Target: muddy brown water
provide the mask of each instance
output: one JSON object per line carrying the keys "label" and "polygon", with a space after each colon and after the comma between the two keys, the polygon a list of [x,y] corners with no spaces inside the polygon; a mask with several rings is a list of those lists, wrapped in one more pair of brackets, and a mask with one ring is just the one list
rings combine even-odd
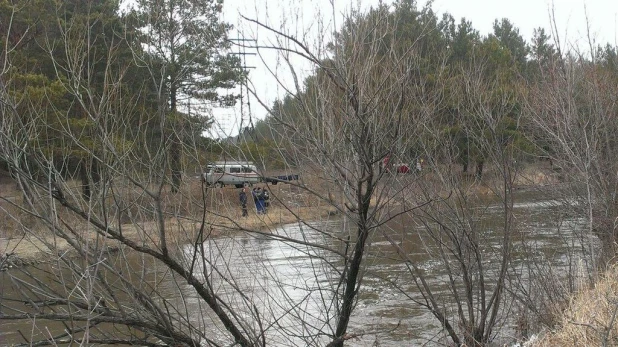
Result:
{"label": "muddy brown water", "polygon": [[[210,270],[217,264],[222,272],[205,271],[199,264],[193,272],[199,276],[210,276],[220,297],[238,305],[240,315],[245,314],[249,320],[251,310],[233,288],[239,288],[260,311],[265,324],[269,346],[286,346],[325,345],[327,340],[319,331],[330,333],[329,322],[333,327],[334,304],[331,293],[339,278],[338,271],[343,266],[340,257],[328,251],[256,235],[238,235],[233,238],[219,238],[208,241],[205,245]],[[398,257],[390,241],[376,234],[371,240],[368,256],[364,260],[366,270],[349,331],[360,336],[345,343],[350,346],[433,346],[447,343],[439,323],[421,304],[422,300],[406,263]],[[582,227],[580,221],[563,216],[563,208],[559,202],[535,193],[521,192],[518,197],[515,209],[517,234],[514,249],[513,273],[522,274],[531,261],[540,260],[559,269],[572,266],[570,255],[585,252],[586,239],[581,239],[578,232]],[[423,227],[415,225],[413,220],[398,218],[389,224],[389,233],[410,258],[421,268],[439,300],[443,300],[445,308],[452,307],[447,275],[441,262],[429,254],[435,250],[423,235]],[[201,329],[212,330],[212,336],[223,336],[225,332],[210,320],[208,311],[189,285],[166,273],[163,267],[147,266],[142,277],[136,273],[135,279],[157,283],[159,290],[168,301],[181,307],[184,315]],[[338,218],[306,225],[287,225],[276,229],[276,234],[299,239],[341,250],[344,245],[328,235],[343,237],[354,225],[353,221]],[[488,274],[497,260],[491,253],[500,247],[502,210],[498,203],[478,206],[479,212],[476,216],[484,238],[482,245],[487,248],[487,262]],[[64,325],[57,323],[47,323],[33,330],[32,321],[1,322],[0,329],[0,345],[7,345],[25,342],[22,335],[44,336],[64,331]],[[20,298],[12,276],[20,277],[16,269],[0,273],[0,293],[3,298]],[[496,340],[506,343],[515,339],[512,317],[515,311],[502,311],[504,316]],[[144,260],[136,254],[126,253],[122,260],[130,263],[130,269],[144,269]],[[50,265],[44,265],[39,272],[34,266],[28,269],[42,282],[51,285],[54,279],[45,277]],[[190,259],[194,248],[188,244],[182,251]],[[523,239],[533,252],[523,251]],[[233,277],[233,282],[221,280]],[[300,336],[314,336],[311,340]]]}

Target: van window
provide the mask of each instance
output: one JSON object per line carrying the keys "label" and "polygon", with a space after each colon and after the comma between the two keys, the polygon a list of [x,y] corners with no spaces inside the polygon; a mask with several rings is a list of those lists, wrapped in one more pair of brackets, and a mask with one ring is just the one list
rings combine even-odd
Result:
{"label": "van window", "polygon": [[229,170],[230,173],[239,173],[241,172],[240,168],[236,167],[230,167]]}
{"label": "van window", "polygon": [[219,167],[215,167],[214,170],[215,173],[224,173],[224,172],[223,168]]}
{"label": "van window", "polygon": [[242,167],[242,172],[245,173],[250,173],[254,171],[249,167]]}

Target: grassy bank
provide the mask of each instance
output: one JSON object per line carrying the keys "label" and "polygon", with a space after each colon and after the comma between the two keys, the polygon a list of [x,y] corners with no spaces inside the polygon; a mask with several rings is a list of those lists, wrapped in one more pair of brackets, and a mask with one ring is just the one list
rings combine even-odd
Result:
{"label": "grassy bank", "polygon": [[[240,189],[232,187],[218,188],[204,187],[198,178],[189,178],[181,192],[173,195],[167,192],[163,192],[161,201],[164,214],[164,226],[168,243],[177,246],[194,242],[200,233],[202,238],[219,236],[242,232],[252,232],[267,233],[277,226],[302,221],[318,220],[336,213],[335,208],[292,184],[260,185],[270,191],[270,206],[266,215],[258,215],[249,189],[248,217],[242,217],[239,196]],[[1,188],[2,196],[0,200],[0,256],[13,254],[14,259],[19,259],[19,264],[28,264],[47,259],[50,252],[63,253],[70,251],[71,247],[67,240],[51,233],[49,224],[45,224],[19,208],[25,204],[22,195],[13,184],[3,184]],[[161,227],[151,216],[143,212],[148,207],[149,199],[142,194],[127,192],[126,209],[114,211],[111,207],[109,227],[122,231],[123,236],[137,243],[152,246],[158,244]],[[93,230],[93,226],[75,217],[60,205],[56,203],[57,217],[55,222],[66,225],[70,225],[75,237],[90,239],[92,245],[113,249],[117,247],[117,241],[101,237]],[[79,196],[79,189],[76,182],[73,197]],[[315,182],[301,182],[305,184],[315,184]]]}
{"label": "grassy bank", "polygon": [[[242,217],[239,196],[240,189],[232,187],[218,188],[206,188],[198,177],[188,177],[179,193],[172,194],[165,190],[161,193],[161,208],[165,216],[164,221],[168,241],[178,245],[194,242],[200,231],[203,237],[250,231],[267,232],[279,225],[303,221],[319,220],[338,213],[335,205],[342,204],[333,197],[338,195],[336,189],[314,175],[302,175],[302,181],[291,184],[259,185],[270,190],[271,202],[267,215],[257,215],[254,203],[248,188],[248,217]],[[66,252],[70,247],[67,241],[51,233],[49,224],[45,224],[20,208],[25,204],[23,196],[14,183],[5,180],[0,186],[0,255],[13,253],[25,261],[34,261],[46,258],[47,253],[52,249],[57,252]],[[149,246],[158,242],[161,227],[152,213],[145,212],[151,208],[152,200],[141,191],[132,191],[129,185],[124,186],[115,182],[122,190],[113,192],[118,196],[105,199],[109,227],[123,231],[124,236],[136,242]],[[98,237],[91,224],[77,218],[56,202],[57,217],[55,223],[72,226],[76,237],[86,237],[113,248],[114,241]],[[519,186],[542,185],[553,182],[546,172],[537,168],[527,168],[517,176]],[[84,210],[101,211],[102,204],[95,202],[87,206],[80,202],[80,182],[71,182],[70,191],[64,194],[71,197],[70,202],[81,204]],[[463,182],[478,194],[492,194],[487,184],[473,180]],[[436,180],[431,171],[423,172],[423,180],[428,181]],[[317,194],[310,193],[295,184],[304,185]],[[45,197],[43,203],[52,203],[51,197]],[[491,180],[491,171],[488,170],[487,179]],[[416,175],[403,177],[415,179]],[[407,194],[413,194],[413,189]]]}
{"label": "grassy bank", "polygon": [[[237,188],[229,187],[218,189],[204,187],[198,178],[187,179],[181,192],[174,195],[164,191],[162,201],[165,214],[164,224],[169,243],[178,246],[194,243],[199,237],[221,237],[238,233],[268,233],[278,226],[301,221],[314,221],[332,217],[338,213],[331,199],[321,199],[292,184],[262,185],[270,191],[271,205],[266,215],[257,215],[249,192],[249,217],[242,217]],[[542,337],[530,342],[527,346],[603,346],[618,345],[618,333],[615,322],[618,303],[618,268],[611,268],[593,289],[584,288],[572,299],[567,311],[552,313],[563,318],[555,330],[546,332]],[[53,258],[49,252],[67,253],[72,249],[68,241],[52,234],[47,227],[19,209],[23,198],[12,183],[1,185],[0,214],[0,254],[14,254],[25,264]],[[110,213],[118,217],[111,224],[111,228],[121,228],[124,236],[137,243],[155,247],[159,241],[160,226],[145,214],[139,213],[148,207],[148,198],[141,195],[133,196],[127,192],[129,202],[124,210]],[[76,232],[75,237],[85,237],[102,249],[113,249],[119,245],[117,241],[100,237],[88,224],[73,217],[62,207],[58,206],[59,222],[70,224]],[[558,182],[556,176],[549,171],[532,167],[523,169],[516,178],[515,187],[523,187],[552,185]],[[304,177],[302,182],[322,196],[331,198],[337,191],[315,177]],[[486,181],[465,180],[466,186],[476,194],[485,195],[492,193],[491,171],[487,170]],[[434,179],[437,186],[441,182],[429,172],[424,172],[423,180]],[[76,186],[74,194],[79,195],[79,190]],[[411,190],[405,194],[414,194]],[[408,176],[411,180],[416,176]]]}
{"label": "grassy bank", "polygon": [[618,266],[614,265],[608,269],[595,283],[590,289],[583,284],[581,289],[573,295],[566,309],[562,312],[554,313],[561,318],[557,326],[552,330],[545,331],[526,345],[528,347],[580,346],[618,346]]}

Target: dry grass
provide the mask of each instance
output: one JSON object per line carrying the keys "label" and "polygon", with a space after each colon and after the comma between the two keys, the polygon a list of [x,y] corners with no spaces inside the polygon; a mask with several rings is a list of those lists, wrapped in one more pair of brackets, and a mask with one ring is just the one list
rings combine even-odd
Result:
{"label": "dry grass", "polygon": [[[259,185],[270,190],[271,202],[267,215],[257,215],[249,189],[248,217],[242,217],[238,194],[240,189],[229,187],[218,189],[204,187],[199,179],[191,178],[186,180],[179,194],[164,192],[162,196],[162,209],[167,217],[164,221],[168,245],[174,247],[193,242],[201,229],[208,236],[230,235],[236,232],[251,230],[266,232],[279,225],[302,221],[317,220],[332,214],[335,208],[292,184]],[[64,240],[54,236],[40,223],[24,223],[18,208],[22,199],[21,194],[12,185],[5,185],[0,194],[5,200],[0,200],[0,218],[3,222],[0,226],[0,255],[4,253],[15,253],[24,261],[35,261],[44,258],[51,252],[64,252],[70,249],[69,244]],[[123,206],[107,209],[113,228],[122,230],[123,236],[141,244],[155,246],[160,243],[159,228],[152,213],[152,200],[141,192],[128,189],[118,194],[123,196]],[[96,242],[100,245],[115,247],[117,242],[99,236],[92,229],[93,227],[78,219],[63,208],[59,208],[58,217],[74,228],[77,237],[87,238],[88,242]],[[318,186],[325,191],[329,189],[312,180],[303,183]],[[79,196],[79,189],[76,189],[74,196]],[[109,206],[113,205],[110,197]]]}
{"label": "dry grass", "polygon": [[[249,217],[242,217],[237,188],[227,187],[221,189],[205,188],[198,177],[188,177],[185,181],[180,193],[174,194],[164,191],[161,199],[162,209],[166,215],[165,226],[167,241],[173,244],[179,245],[194,241],[197,234],[202,229],[208,236],[230,234],[244,230],[253,230],[268,231],[279,225],[301,221],[319,220],[336,212],[333,204],[341,204],[332,197],[339,196],[334,188],[311,173],[303,173],[301,183],[330,200],[324,201],[291,184],[259,185],[271,191],[271,205],[266,215],[262,216],[256,214],[255,207],[249,191]],[[0,187],[0,253],[15,252],[22,258],[40,258],[42,253],[49,251],[49,247],[45,247],[44,242],[53,243],[54,251],[63,251],[69,247],[64,240],[55,238],[44,225],[18,208],[22,202],[22,196],[13,183],[4,183]],[[107,198],[105,212],[114,228],[122,229],[123,235],[137,242],[149,245],[158,244],[160,239],[158,233],[160,229],[155,222],[152,199],[142,192],[129,185],[123,186],[116,181],[115,193],[120,199]],[[94,233],[89,225],[64,209],[58,208],[58,217],[68,224],[74,227],[79,236],[93,237]],[[522,172],[520,179],[521,184],[537,184],[546,182],[546,177],[536,168]],[[80,189],[78,181],[69,183],[73,203],[79,203]],[[472,180],[469,188],[482,195],[482,189],[490,190],[486,186]],[[430,171],[423,175],[425,184],[432,183],[432,175]],[[100,206],[82,206],[86,210],[92,209],[95,214],[100,214]],[[435,187],[441,187],[440,182],[434,182]],[[99,240],[105,244],[109,240]]]}
{"label": "dry grass", "polygon": [[573,297],[568,307],[562,314],[562,321],[558,329],[546,333],[539,339],[526,345],[532,347],[575,346],[618,346],[618,328],[617,324],[618,304],[618,265],[608,269],[602,278],[595,284],[594,288],[582,290]]}
{"label": "dry grass", "polygon": [[22,197],[21,192],[17,191],[14,184],[6,183],[4,184],[0,184],[0,237],[8,237],[12,238],[19,237],[24,234],[24,228],[21,226],[31,226],[33,221],[16,206],[22,205]]}
{"label": "dry grass", "polygon": [[558,175],[549,167],[545,164],[535,164],[533,165],[528,165],[517,173],[514,184],[517,186],[539,186],[555,184],[559,183]]}

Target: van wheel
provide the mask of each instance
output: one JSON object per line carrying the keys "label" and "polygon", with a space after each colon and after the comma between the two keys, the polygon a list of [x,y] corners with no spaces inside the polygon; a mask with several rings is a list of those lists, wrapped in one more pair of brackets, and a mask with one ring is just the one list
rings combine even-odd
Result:
{"label": "van wheel", "polygon": [[243,186],[246,188],[251,187],[252,185],[252,184],[248,182],[244,182]]}
{"label": "van wheel", "polygon": [[214,188],[222,188],[223,186],[223,184],[219,182],[217,182],[214,184]]}

